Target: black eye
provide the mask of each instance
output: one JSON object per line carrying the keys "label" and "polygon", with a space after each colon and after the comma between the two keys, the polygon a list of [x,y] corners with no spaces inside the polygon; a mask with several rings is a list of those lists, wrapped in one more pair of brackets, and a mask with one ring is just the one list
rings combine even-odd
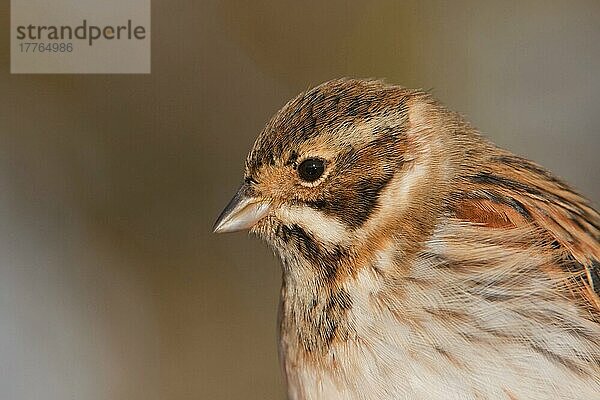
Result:
{"label": "black eye", "polygon": [[313,182],[320,178],[323,173],[325,168],[323,160],[315,158],[305,159],[297,168],[299,176],[303,180],[309,182]]}

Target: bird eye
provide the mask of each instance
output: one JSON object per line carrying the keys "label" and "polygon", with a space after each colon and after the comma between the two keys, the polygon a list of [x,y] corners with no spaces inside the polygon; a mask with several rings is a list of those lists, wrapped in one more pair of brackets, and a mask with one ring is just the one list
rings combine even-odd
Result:
{"label": "bird eye", "polygon": [[315,158],[305,159],[297,168],[299,175],[301,179],[307,182],[313,182],[320,178],[324,172],[325,168],[323,160]]}

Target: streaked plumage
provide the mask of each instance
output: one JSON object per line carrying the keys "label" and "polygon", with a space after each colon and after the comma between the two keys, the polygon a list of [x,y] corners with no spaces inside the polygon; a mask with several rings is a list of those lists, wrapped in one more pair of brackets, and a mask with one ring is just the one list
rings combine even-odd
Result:
{"label": "streaked plumage", "polygon": [[[459,115],[447,110],[427,93],[371,81],[345,79],[328,82],[297,96],[275,115],[258,138],[246,162],[245,183],[216,223],[216,232],[248,228],[266,240],[280,257],[283,269],[280,316],[281,357],[290,399],[600,399],[600,216],[587,201],[540,166],[500,149],[486,140]],[[315,182],[301,179],[298,166],[306,159],[323,162],[324,172]]]}

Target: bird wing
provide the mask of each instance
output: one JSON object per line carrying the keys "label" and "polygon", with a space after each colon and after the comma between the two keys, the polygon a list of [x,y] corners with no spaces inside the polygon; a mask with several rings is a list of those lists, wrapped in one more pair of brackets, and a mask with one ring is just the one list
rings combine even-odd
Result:
{"label": "bird wing", "polygon": [[494,229],[507,229],[531,227],[537,230],[544,239],[542,247],[548,251],[558,255],[556,263],[557,270],[562,273],[570,289],[578,294],[600,318],[600,215],[590,206],[589,202],[543,168],[532,162],[505,152],[501,152],[491,157],[483,170],[479,169],[464,177],[466,190],[462,190],[454,208],[454,217],[466,221]]}

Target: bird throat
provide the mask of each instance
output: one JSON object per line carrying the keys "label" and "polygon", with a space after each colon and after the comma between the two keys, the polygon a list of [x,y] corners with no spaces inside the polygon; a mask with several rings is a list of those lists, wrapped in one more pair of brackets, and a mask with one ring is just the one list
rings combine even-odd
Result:
{"label": "bird throat", "polygon": [[337,266],[331,264],[324,274],[315,272],[319,267],[300,257],[287,255],[282,257],[284,267],[280,314],[280,326],[281,338],[285,357],[300,359],[319,357],[326,353],[334,343],[347,340],[352,335],[352,329],[349,324],[347,315],[352,307],[351,297],[342,284],[343,278]]}

